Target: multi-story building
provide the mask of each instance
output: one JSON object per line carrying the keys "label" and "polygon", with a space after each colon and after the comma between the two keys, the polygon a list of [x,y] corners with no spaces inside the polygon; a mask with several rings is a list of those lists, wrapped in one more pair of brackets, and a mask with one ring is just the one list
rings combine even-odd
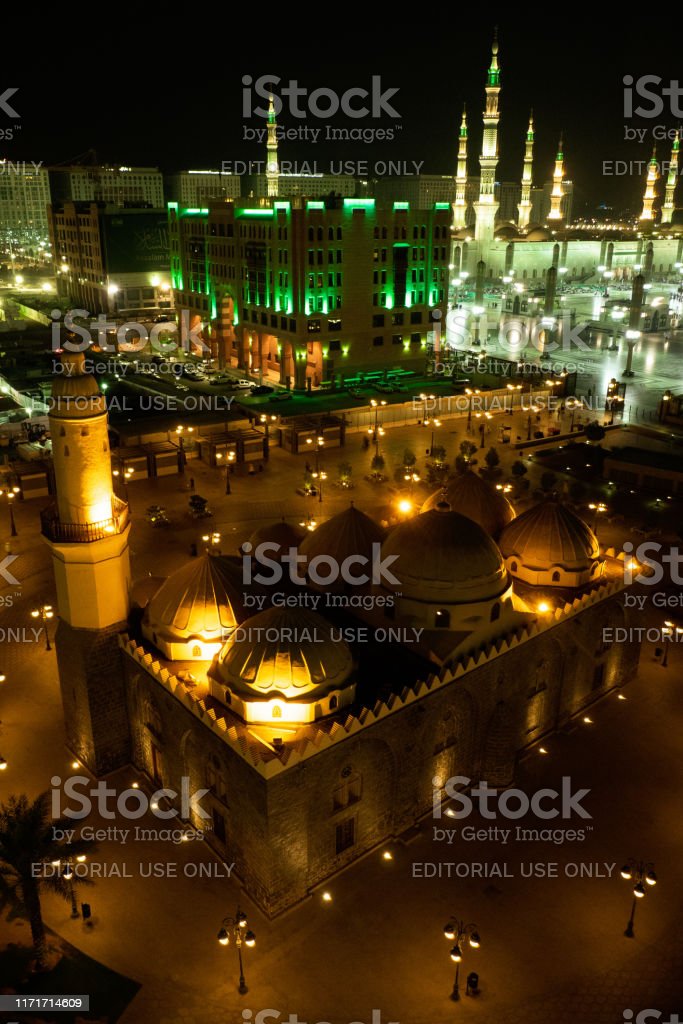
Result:
{"label": "multi-story building", "polygon": [[[334,194],[343,197],[353,197],[357,195],[361,187],[359,182],[352,176],[320,173],[287,173],[279,171],[277,175],[277,191],[280,198],[306,197],[317,198]],[[245,175],[242,184],[242,194],[250,198],[262,199],[269,197],[267,174]]]}
{"label": "multi-story building", "polygon": [[166,199],[177,203],[184,208],[202,207],[212,199],[227,199],[240,197],[241,191],[241,180],[239,174],[226,174],[216,170],[186,170],[165,177]]}
{"label": "multi-story building", "polygon": [[100,202],[115,206],[149,207],[160,210],[164,204],[163,176],[157,168],[144,167],[72,166],[51,169],[50,176],[53,201]]}
{"label": "multi-story building", "polygon": [[443,308],[448,286],[451,209],[446,201],[421,210],[402,200],[383,210],[372,197],[330,200],[281,200],[258,206],[216,203],[198,211],[169,204],[171,269],[176,307],[189,310],[192,324],[201,319],[206,325],[205,334],[219,360],[299,388],[312,387],[368,369],[399,366],[423,368],[435,306]]}
{"label": "multi-story building", "polygon": [[49,239],[48,216],[47,212],[50,201],[50,185],[48,171],[39,163],[28,161],[16,161],[0,160],[0,243],[6,251],[23,248],[33,255],[46,248]]}
{"label": "multi-story building", "polygon": [[49,207],[49,225],[57,276],[58,292],[77,308],[86,310],[90,313],[141,314],[171,309],[167,218],[164,210],[121,209],[92,202],[70,202]]}

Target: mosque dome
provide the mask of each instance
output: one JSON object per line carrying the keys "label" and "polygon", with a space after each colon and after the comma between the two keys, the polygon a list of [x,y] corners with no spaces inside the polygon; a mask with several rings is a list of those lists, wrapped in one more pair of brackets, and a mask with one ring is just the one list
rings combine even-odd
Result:
{"label": "mosque dome", "polygon": [[85,371],[85,360],[82,352],[73,353],[64,351],[61,356],[60,370],[53,377],[49,407],[49,415],[53,417],[82,418],[106,413],[106,403],[104,395],[100,392],[95,378]]}
{"label": "mosque dome", "polygon": [[382,558],[393,555],[398,557],[388,568],[399,581],[395,588],[405,598],[419,602],[462,603],[473,603],[495,599],[508,589],[509,583],[502,557],[497,547],[480,525],[461,514],[451,510],[449,505],[442,501],[435,507],[397,526],[382,545]]}
{"label": "mosque dome", "polygon": [[457,241],[465,241],[474,239],[475,234],[475,224],[459,228],[453,235],[453,239]]}
{"label": "mosque dome", "polygon": [[437,507],[440,502],[445,501],[450,506],[451,510],[472,520],[480,526],[493,538],[497,539],[502,531],[515,517],[515,510],[502,491],[472,471],[468,471],[449,480],[445,487],[431,495],[422,506],[421,514]]}
{"label": "mosque dome", "polygon": [[298,547],[307,533],[301,527],[288,523],[283,518],[279,521],[262,526],[253,532],[249,539],[249,543],[255,548],[259,545],[264,543],[277,544],[280,550],[286,550],[292,547]]}
{"label": "mosque dome", "polygon": [[352,701],[355,689],[352,677],[354,665],[350,649],[342,639],[333,636],[333,627],[321,616],[307,609],[271,607],[244,621],[233,633],[218,654],[210,670],[213,696],[234,707],[246,721],[268,723],[280,719],[290,722],[308,722],[331,712]]}
{"label": "mosque dome", "polygon": [[519,237],[520,232],[518,225],[510,221],[499,221],[495,223],[494,232],[495,237],[503,240],[507,240]]}
{"label": "mosque dome", "polygon": [[499,541],[500,548],[510,574],[530,584],[557,586],[581,586],[602,576],[605,562],[601,560],[598,541],[592,530],[579,516],[555,500],[548,500],[524,512],[505,527]]}
{"label": "mosque dome", "polygon": [[[373,555],[373,545],[380,545],[385,540],[385,532],[373,519],[355,507],[352,503],[347,509],[337,514],[308,534],[301,544],[299,550],[301,554],[305,555],[309,565],[315,557],[324,556],[334,559],[339,567],[348,557],[361,556],[371,562]],[[344,584],[341,576],[336,588],[343,588]],[[331,584],[323,589],[334,589],[335,585]]]}
{"label": "mosque dome", "polygon": [[217,558],[208,553],[187,563],[167,578],[148,603],[143,620],[143,634],[149,639],[171,660],[210,660],[220,648],[226,636],[239,622],[234,608],[239,606],[239,595],[228,579]]}
{"label": "mosque dome", "polygon": [[540,225],[532,225],[524,236],[526,241],[536,242],[551,241],[552,239],[552,235],[548,229]]}

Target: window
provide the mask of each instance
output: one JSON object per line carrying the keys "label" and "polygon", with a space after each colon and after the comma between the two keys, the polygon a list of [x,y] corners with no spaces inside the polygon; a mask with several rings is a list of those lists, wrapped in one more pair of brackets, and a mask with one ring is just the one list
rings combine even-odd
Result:
{"label": "window", "polygon": [[382,336],[377,336],[373,338],[373,346],[375,347],[379,347],[383,345],[384,344],[384,340]]}
{"label": "window", "polygon": [[321,327],[321,319],[312,319],[314,320],[309,320],[307,325],[308,333],[320,333]]}
{"label": "window", "polygon": [[556,571],[553,572],[552,577],[552,582],[559,582],[560,580],[560,572],[556,570]]}
{"label": "window", "polygon": [[385,323],[385,317],[382,313],[373,315],[372,324],[373,327],[384,327]]}
{"label": "window", "polygon": [[421,338],[420,334],[418,333],[412,333],[410,339],[410,341],[411,345],[420,344]]}
{"label": "window", "polygon": [[336,331],[341,330],[342,323],[340,318],[328,318],[328,331]]}
{"label": "window", "polygon": [[392,314],[392,325],[395,326],[399,325],[403,325],[404,319],[404,314],[401,312],[396,312]]}
{"label": "window", "polygon": [[412,311],[410,315],[410,324],[422,324],[422,312],[418,311]]}
{"label": "window", "polygon": [[212,808],[213,830],[213,834],[218,841],[224,845],[226,844],[226,828],[225,819],[222,813],[216,808]]}
{"label": "window", "polygon": [[340,854],[355,845],[355,819],[351,818],[335,826],[335,845],[336,853]]}
{"label": "window", "polygon": [[362,780],[360,773],[356,772],[349,765],[343,769],[341,776],[341,781],[334,791],[333,796],[333,807],[334,811],[338,811],[358,802],[361,798]]}
{"label": "window", "polygon": [[500,618],[501,608],[500,603],[496,602],[491,609],[490,620],[492,622],[496,621]]}
{"label": "window", "polygon": [[329,352],[338,352],[341,348],[341,344],[340,340],[336,339],[329,342]]}

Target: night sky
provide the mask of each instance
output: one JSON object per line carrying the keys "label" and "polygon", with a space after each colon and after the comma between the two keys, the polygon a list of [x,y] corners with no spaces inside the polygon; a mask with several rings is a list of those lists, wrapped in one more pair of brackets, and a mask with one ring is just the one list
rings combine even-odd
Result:
{"label": "night sky", "polygon": [[[431,32],[414,31],[407,18],[404,33],[376,36],[359,21],[358,33],[338,32],[330,21],[317,37],[307,31],[303,9],[301,19],[287,17],[284,28],[261,34],[255,23],[250,30],[217,30],[208,11],[206,25],[187,41],[163,30],[155,41],[116,43],[93,52],[75,52],[73,65],[47,71],[12,52],[3,52],[1,87],[19,87],[10,102],[21,116],[19,121],[0,112],[0,132],[20,124],[12,140],[0,141],[0,155],[10,159],[68,163],[93,148],[100,162],[159,166],[162,170],[219,167],[222,161],[263,160],[265,146],[243,139],[244,128],[265,126],[263,119],[242,117],[242,76],[276,75],[312,90],[322,87],[338,90],[369,86],[372,75],[381,75],[383,88],[399,87],[391,102],[401,116],[353,120],[343,115],[327,118],[279,116],[282,126],[399,128],[393,141],[365,143],[280,142],[280,161],[316,163],[325,172],[331,160],[367,160],[371,177],[377,161],[421,163],[423,173],[455,173],[459,116],[465,101],[470,115],[470,173],[477,173],[485,83],[494,19],[461,30],[459,16]],[[541,27],[543,15],[528,10],[524,18],[498,19],[502,76],[499,180],[519,179],[528,109],[533,106],[536,120],[534,184],[550,179],[559,132],[565,132],[566,175],[575,181],[576,213],[603,201],[618,207],[639,203],[643,175],[637,167],[625,176],[604,176],[603,160],[647,161],[651,153],[653,126],[670,129],[680,121],[667,106],[659,117],[625,119],[622,76],[659,75],[665,84],[681,73],[675,33],[646,19],[640,25],[580,23],[578,13],[549,31]],[[624,141],[626,123],[646,131],[644,141]],[[659,142],[660,158],[668,160],[671,141]],[[520,30],[519,22],[533,18],[536,27]]]}

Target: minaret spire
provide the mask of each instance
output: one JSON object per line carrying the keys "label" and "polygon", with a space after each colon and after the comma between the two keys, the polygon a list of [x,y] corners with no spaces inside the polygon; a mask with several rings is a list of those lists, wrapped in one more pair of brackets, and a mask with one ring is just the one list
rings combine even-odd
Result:
{"label": "minaret spire", "polygon": [[563,217],[561,206],[563,195],[564,163],[563,142],[563,136],[561,134],[555,162],[555,166],[553,176],[553,186],[551,194],[551,207],[548,217],[548,221],[560,221]]}
{"label": "minaret spire", "polygon": [[674,200],[678,174],[678,170],[680,139],[681,132],[679,127],[676,133],[673,143],[670,163],[667,178],[664,203],[662,209],[661,223],[671,223],[674,211]]}
{"label": "minaret spire", "polygon": [[518,223],[521,228],[528,228],[531,212],[531,194],[533,175],[533,162],[534,128],[533,110],[531,109],[526,137],[519,209]]}
{"label": "minaret spire", "polygon": [[486,105],[483,117],[483,130],[482,149],[479,162],[481,171],[479,201],[475,204],[476,214],[476,225],[475,236],[478,242],[492,241],[498,204],[495,200],[495,174],[498,161],[498,126],[500,115],[498,106],[500,89],[500,71],[498,61],[498,37],[495,29],[492,47],[491,63],[487,74],[486,95]]}
{"label": "minaret spire", "polygon": [[273,95],[271,94],[269,98],[269,104],[267,122],[267,156],[266,169],[267,191],[268,197],[277,197],[279,190],[279,175],[278,152],[277,129]]}
{"label": "minaret spire", "polygon": [[658,177],[658,168],[656,156],[656,147],[655,145],[648,167],[645,191],[643,199],[643,209],[640,217],[640,221],[652,222],[655,216],[653,206],[656,198],[655,187]]}
{"label": "minaret spire", "polygon": [[467,175],[467,145],[468,135],[466,113],[466,109],[464,106],[459,134],[458,157],[456,179],[456,197],[453,206],[453,227],[458,230],[466,225],[466,197]]}

